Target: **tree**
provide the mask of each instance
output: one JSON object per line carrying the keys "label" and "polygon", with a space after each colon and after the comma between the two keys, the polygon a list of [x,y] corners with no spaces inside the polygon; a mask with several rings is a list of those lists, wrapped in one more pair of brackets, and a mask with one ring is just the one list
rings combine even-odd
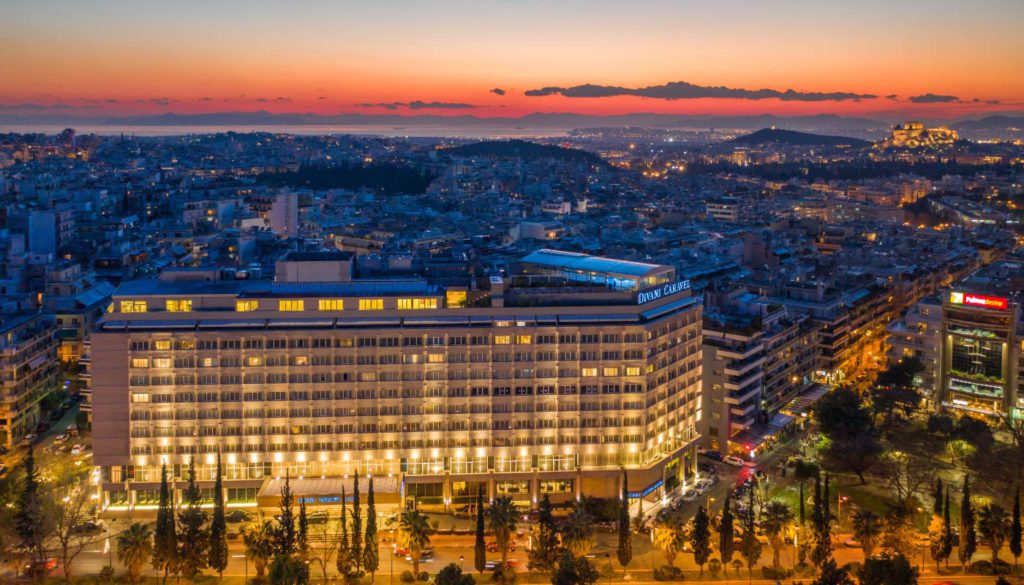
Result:
{"label": "tree", "polygon": [[719,529],[719,550],[721,557],[721,562],[726,565],[730,563],[732,559],[734,551],[734,516],[731,507],[730,495],[727,495],[723,507]]}
{"label": "tree", "polygon": [[917,548],[917,533],[913,523],[913,514],[914,508],[908,502],[892,507],[886,516],[882,544],[887,549],[908,558],[913,556]]}
{"label": "tree", "polygon": [[347,500],[344,488],[342,486],[341,501],[342,503],[340,521],[338,547],[336,565],[339,572],[346,584],[354,573],[354,565],[352,557],[351,541],[349,533],[347,511]]}
{"label": "tree", "polygon": [[865,559],[871,557],[880,540],[884,526],[882,519],[877,515],[871,511],[866,509],[860,509],[852,516],[852,530],[854,539],[860,542]]}
{"label": "tree", "polygon": [[134,583],[138,582],[142,568],[153,554],[154,550],[151,532],[146,524],[134,523],[118,535],[116,541],[118,559],[125,567],[128,572],[129,582]]}
{"label": "tree", "polygon": [[886,480],[897,500],[898,505],[903,505],[911,500],[934,479],[934,467],[925,461],[912,459],[907,453],[894,449],[889,449],[880,459],[879,471]]}
{"label": "tree", "polygon": [[339,540],[338,527],[332,522],[323,522],[311,526],[308,550],[308,558],[320,567],[322,577],[325,583],[328,581],[328,567],[338,548]]}
{"label": "tree", "polygon": [[798,518],[799,522],[799,526],[802,528],[805,524],[805,502],[804,485],[802,481],[799,485],[798,503],[799,509]]}
{"label": "tree", "polygon": [[[529,561],[528,568],[532,571],[537,571],[552,574],[555,570],[562,553],[557,530],[554,524],[551,502],[546,493],[539,502],[537,524],[534,530],[534,543],[528,552]],[[482,528],[480,533],[482,538]]]}
{"label": "tree", "polygon": [[1020,500],[1020,492],[1018,488],[1015,492],[1009,539],[1009,548],[1014,558],[1014,567],[1017,567],[1018,560],[1022,553],[1022,530]]}
{"label": "tree", "polygon": [[297,551],[301,558],[305,559],[308,552],[308,533],[309,527],[307,514],[306,510],[305,501],[300,499],[297,536]]}
{"label": "tree", "polygon": [[561,534],[563,546],[569,549],[574,557],[578,557],[586,555],[594,545],[593,536],[593,519],[580,502],[575,502],[572,509],[563,522]]}
{"label": "tree", "polygon": [[668,565],[674,566],[674,561],[679,552],[683,551],[686,541],[686,525],[681,511],[670,509],[663,509],[659,514],[652,536],[654,546],[665,556]]}
{"label": "tree", "polygon": [[828,475],[826,475],[824,491],[820,477],[815,478],[815,489],[812,499],[812,533],[811,562],[815,567],[822,568],[832,555],[831,542],[831,516],[829,508],[828,481]]}
{"label": "tree", "polygon": [[628,478],[624,469],[619,505],[618,532],[618,545],[616,551],[617,558],[623,570],[625,576],[626,568],[632,559],[632,548],[629,509],[628,486]]}
{"label": "tree", "polygon": [[363,552],[363,569],[371,573],[371,577],[375,576],[375,573],[379,566],[379,547],[377,531],[377,523],[375,501],[374,485],[372,475],[368,479],[368,490],[367,499],[368,505],[366,527]]}
{"label": "tree", "polygon": [[294,498],[290,486],[290,476],[288,471],[286,471],[285,480],[281,490],[281,496],[279,505],[278,526],[275,531],[276,535],[275,542],[277,555],[291,555],[295,550],[296,539],[295,530],[295,521],[293,509],[293,504]]}
{"label": "tree", "polygon": [[600,575],[597,571],[585,557],[581,556],[574,556],[568,549],[563,553],[558,563],[558,567],[552,579],[552,585],[594,585],[598,580]]}
{"label": "tree", "polygon": [[354,473],[353,486],[353,503],[352,520],[351,543],[351,551],[355,573],[360,575],[362,566],[362,535],[363,527],[362,523],[361,506],[359,486],[359,473],[357,468]]}
{"label": "tree", "polygon": [[988,504],[979,510],[978,521],[978,529],[981,539],[988,544],[992,552],[992,565],[997,566],[999,562],[998,555],[1010,531],[1010,521],[1004,508],[997,504]]}
{"label": "tree", "polygon": [[44,524],[45,518],[38,474],[36,469],[33,449],[31,443],[23,462],[24,478],[17,497],[14,520],[15,531],[23,548],[31,552],[35,561],[38,562],[45,558],[44,540],[46,535]]}
{"label": "tree", "polygon": [[743,530],[741,541],[740,552],[746,562],[748,570],[748,577],[752,576],[752,570],[759,560],[763,550],[763,546],[756,534],[756,527],[757,513],[755,505],[753,490],[749,490],[749,494],[748,505],[744,507],[739,516]]}
{"label": "tree", "polygon": [[954,541],[951,523],[951,519],[949,491],[947,486],[944,501],[943,521],[939,551],[939,555],[935,557],[937,564],[940,559],[945,561],[948,568],[948,560],[951,555]]}
{"label": "tree", "polygon": [[850,578],[847,569],[839,568],[834,559],[829,558],[822,566],[817,578],[810,585],[854,585],[854,581]]}
{"label": "tree", "polygon": [[183,500],[186,506],[184,510],[179,513],[179,522],[181,529],[179,533],[179,548],[178,561],[180,573],[191,580],[206,566],[206,558],[204,552],[205,532],[203,526],[205,517],[201,507],[201,498],[199,489],[196,482],[195,458],[190,458],[186,488],[183,494]]}
{"label": "tree", "polygon": [[276,529],[270,521],[265,521],[261,518],[247,529],[243,535],[243,540],[247,560],[252,560],[255,569],[257,581],[262,581],[269,561],[274,555],[276,548]]}
{"label": "tree", "polygon": [[[474,567],[479,573],[483,573],[486,567],[485,521],[484,518],[484,501],[482,488],[478,488],[475,515],[476,519],[475,532],[474,555]],[[542,512],[543,510],[543,501],[542,503]],[[544,499],[547,500],[546,494]]]}
{"label": "tree", "polygon": [[870,558],[866,559],[858,574],[860,585],[918,585],[918,572],[910,563],[905,556],[897,554],[893,556]]}
{"label": "tree", "polygon": [[506,566],[509,543],[516,529],[518,517],[518,512],[516,506],[510,497],[504,496],[495,499],[488,510],[488,526],[495,537],[496,543],[501,555],[501,571],[505,570]]}
{"label": "tree", "polygon": [[943,511],[943,484],[941,478],[936,477],[935,484],[932,496],[933,498],[933,515],[941,518]]}
{"label": "tree", "polygon": [[163,571],[163,579],[165,583],[170,572],[177,573],[178,545],[173,504],[168,483],[167,463],[162,465],[159,501],[154,539],[154,553],[152,557],[153,568],[159,571]]}
{"label": "tree", "polygon": [[78,530],[79,526],[88,519],[91,502],[91,491],[87,483],[88,471],[81,466],[72,465],[69,461],[59,459],[47,463],[48,479],[42,492],[44,516],[40,519],[44,524],[44,533],[48,533],[56,539],[59,550],[59,560],[64,569],[65,579],[69,585],[72,581],[72,573],[71,569],[73,562],[91,540],[90,536]]}
{"label": "tree", "polygon": [[309,567],[296,553],[275,555],[270,565],[268,579],[269,585],[308,585],[309,581]]}
{"label": "tree", "polygon": [[761,519],[761,527],[765,533],[773,550],[773,568],[780,569],[780,553],[785,543],[785,536],[795,517],[787,504],[780,501],[771,501],[766,506]]}
{"label": "tree", "polygon": [[854,390],[847,388],[838,388],[822,397],[814,411],[819,428],[826,439],[822,455],[826,464],[836,469],[847,471],[857,474],[862,483],[866,483],[865,473],[873,466],[881,448],[873,432],[873,420],[871,414],[863,404],[860,397]]}
{"label": "tree", "polygon": [[969,477],[965,476],[962,492],[962,496],[960,514],[960,542],[958,552],[958,557],[964,567],[969,563],[977,547],[976,524],[973,506],[971,499],[969,481]]}
{"label": "tree", "polygon": [[700,571],[700,577],[703,577],[704,566],[710,557],[711,549],[710,539],[711,535],[710,528],[710,520],[706,511],[703,506],[699,506],[690,533],[690,543],[693,550],[694,560],[699,567]]}
{"label": "tree", "polygon": [[438,585],[475,585],[475,579],[470,575],[464,574],[461,568],[456,563],[451,563],[439,571],[435,583]]}
{"label": "tree", "polygon": [[228,561],[228,549],[226,533],[225,505],[222,478],[222,465],[220,453],[218,451],[217,460],[216,475],[213,493],[214,507],[209,532],[209,545],[207,555],[207,562],[209,567],[217,572],[221,580]]}
{"label": "tree", "polygon": [[401,513],[398,540],[401,547],[408,550],[412,561],[414,574],[419,574],[419,563],[422,552],[429,545],[430,539],[430,528],[426,517],[418,510],[408,510]]}
{"label": "tree", "polygon": [[939,563],[943,560],[942,553],[944,545],[944,524],[942,516],[933,516],[928,526],[929,548],[931,558],[936,562],[936,572],[939,568]]}

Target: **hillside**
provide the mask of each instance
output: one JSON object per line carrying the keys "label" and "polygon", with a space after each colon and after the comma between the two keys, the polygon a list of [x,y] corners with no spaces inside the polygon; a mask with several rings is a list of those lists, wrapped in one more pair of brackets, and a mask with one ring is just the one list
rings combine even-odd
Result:
{"label": "hillside", "polygon": [[463,145],[442,150],[440,154],[449,154],[454,156],[469,157],[475,156],[495,158],[515,158],[527,161],[543,159],[552,159],[570,162],[577,162],[601,166],[607,166],[606,162],[597,155],[583,150],[566,148],[558,146],[542,144],[521,140],[500,140],[498,141],[484,141]]}
{"label": "hillside", "polygon": [[727,144],[754,146],[769,145],[804,146],[843,147],[860,148],[870,146],[870,142],[850,137],[814,134],[774,128],[765,128],[752,133],[738,137],[727,142]]}

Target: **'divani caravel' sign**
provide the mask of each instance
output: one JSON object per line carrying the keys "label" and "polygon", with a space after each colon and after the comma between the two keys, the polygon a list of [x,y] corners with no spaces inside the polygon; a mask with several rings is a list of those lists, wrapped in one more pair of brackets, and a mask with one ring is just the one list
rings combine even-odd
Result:
{"label": "'divani caravel' sign", "polygon": [[637,304],[640,305],[653,301],[690,289],[690,280],[681,280],[675,282],[662,285],[644,290],[637,293]]}

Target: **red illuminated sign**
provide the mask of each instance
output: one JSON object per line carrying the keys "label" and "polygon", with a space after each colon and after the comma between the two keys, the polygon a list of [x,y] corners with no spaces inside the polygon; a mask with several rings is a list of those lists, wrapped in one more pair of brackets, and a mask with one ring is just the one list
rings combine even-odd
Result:
{"label": "red illuminated sign", "polygon": [[1004,310],[1008,308],[1008,298],[990,296],[959,292],[952,292],[950,298],[950,303],[984,308]]}

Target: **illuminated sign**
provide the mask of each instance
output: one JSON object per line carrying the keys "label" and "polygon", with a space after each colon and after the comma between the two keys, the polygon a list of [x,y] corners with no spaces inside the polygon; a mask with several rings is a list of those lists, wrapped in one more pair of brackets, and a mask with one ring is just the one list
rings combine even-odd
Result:
{"label": "illuminated sign", "polygon": [[954,304],[985,308],[1004,310],[1008,309],[1008,298],[997,297],[960,292],[951,292],[950,297],[950,303]]}
{"label": "illuminated sign", "polygon": [[683,280],[667,284],[642,291],[637,294],[637,304],[640,305],[653,301],[690,289],[691,285],[689,280]]}

